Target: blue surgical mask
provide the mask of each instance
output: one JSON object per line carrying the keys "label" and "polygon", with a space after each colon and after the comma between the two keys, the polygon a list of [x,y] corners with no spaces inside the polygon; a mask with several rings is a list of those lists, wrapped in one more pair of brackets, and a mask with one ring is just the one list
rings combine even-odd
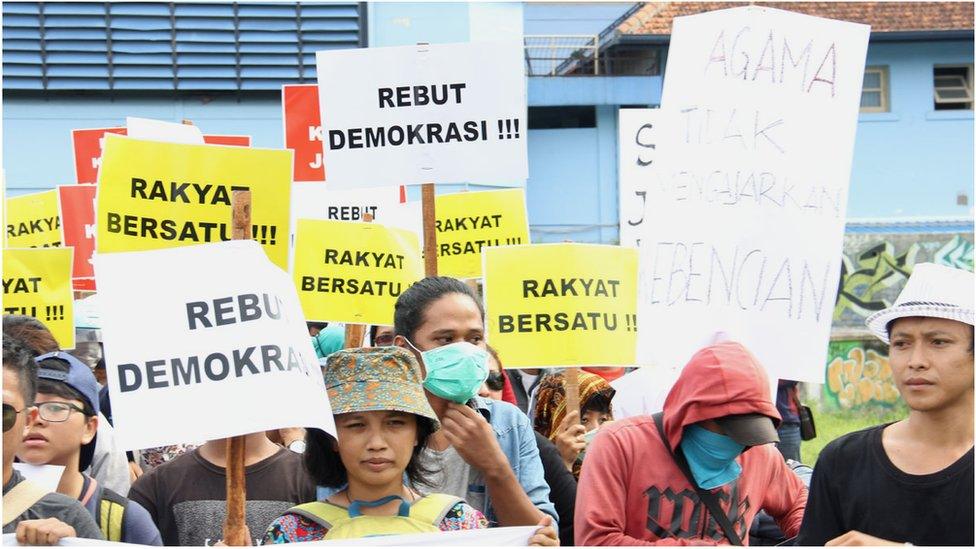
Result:
{"label": "blue surgical mask", "polygon": [[698,485],[702,488],[710,490],[727,484],[737,479],[741,473],[741,467],[734,459],[741,454],[745,447],[727,436],[715,433],[697,425],[688,425],[684,430],[680,446],[687,460],[691,471]]}
{"label": "blue surgical mask", "polygon": [[488,355],[486,351],[468,342],[457,342],[426,351],[420,351],[409,340],[408,343],[420,353],[426,370],[426,376],[422,385],[431,393],[444,399],[463,404],[475,396],[487,378],[489,372],[487,364]]}

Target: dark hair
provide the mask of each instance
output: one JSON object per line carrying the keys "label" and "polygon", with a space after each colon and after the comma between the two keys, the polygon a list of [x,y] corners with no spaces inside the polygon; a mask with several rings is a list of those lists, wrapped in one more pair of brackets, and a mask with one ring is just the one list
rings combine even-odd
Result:
{"label": "dark hair", "polygon": [[[66,384],[59,381],[47,379],[38,379],[37,388],[37,392],[70,400],[76,400],[82,403],[83,412],[86,416],[91,417],[95,415],[94,409],[88,399],[79,392]],[[53,370],[67,373],[70,369],[70,364],[63,360],[52,358],[41,360],[38,364],[40,368]]]}
{"label": "dark hair", "polygon": [[36,356],[59,350],[59,344],[47,327],[37,319],[31,316],[21,315],[3,315],[3,334],[5,338],[16,338]]}
{"label": "dark hair", "polygon": [[306,324],[308,329],[315,328],[316,328],[320,330],[324,329],[328,326],[328,322],[317,322],[307,321]]}
{"label": "dark hair", "polygon": [[415,283],[400,295],[396,302],[394,310],[394,333],[412,340],[416,332],[424,321],[424,313],[431,303],[450,293],[458,293],[470,297],[476,304],[483,320],[485,314],[481,301],[471,288],[461,281],[450,277],[427,277]]}
{"label": "dark hair", "polygon": [[3,367],[17,373],[19,389],[27,406],[33,406],[37,389],[37,365],[30,350],[15,338],[4,337],[3,342]]}
{"label": "dark hair", "polygon": [[368,333],[369,333],[369,340],[372,346],[376,346],[375,341],[378,330],[380,325],[370,325]]}
{"label": "dark hair", "polygon": [[[339,488],[348,482],[348,475],[339,453],[335,448],[336,439],[321,429],[309,428],[306,435],[306,449],[303,455],[303,460],[305,468],[318,485],[334,488]],[[423,484],[430,485],[428,477],[436,471],[425,466],[421,460],[421,453],[427,446],[430,437],[435,430],[434,421],[427,417],[416,415],[417,423],[417,443],[413,448],[411,458],[405,470],[407,478],[412,485]]]}
{"label": "dark hair", "polygon": [[580,413],[581,416],[590,411],[594,411],[599,413],[608,414],[612,414],[611,404],[611,400],[606,393],[598,392],[592,395],[581,408]]}

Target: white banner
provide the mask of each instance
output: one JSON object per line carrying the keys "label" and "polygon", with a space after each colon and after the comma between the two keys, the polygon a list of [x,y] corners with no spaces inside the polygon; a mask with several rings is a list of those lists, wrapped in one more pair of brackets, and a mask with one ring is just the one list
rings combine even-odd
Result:
{"label": "white banner", "polygon": [[365,189],[332,190],[328,185],[318,182],[295,182],[292,187],[291,226],[293,233],[297,225],[297,219],[310,219],[352,221],[364,221],[363,215],[368,213],[373,217],[372,222],[416,232],[418,236],[422,234],[422,219],[419,208],[407,207],[399,202],[400,186]]}
{"label": "white banner", "polygon": [[331,189],[430,183],[471,183],[506,186],[523,186],[528,174],[527,153],[526,87],[523,46],[520,42],[481,42],[321,51],[316,53],[324,153],[327,163],[326,181]]}
{"label": "white banner", "polygon": [[526,526],[522,527],[505,527],[469,530],[437,532],[425,534],[393,535],[389,536],[374,536],[363,538],[298,543],[290,545],[299,546],[314,545],[349,546],[450,547],[499,546],[528,546],[529,540],[538,528],[537,526]]}
{"label": "white banner", "polygon": [[[130,548],[141,547],[149,548],[153,546],[124,543],[73,537],[67,537],[60,539],[56,546],[88,547],[126,547]],[[16,533],[2,534],[2,541],[0,541],[0,546],[17,547],[22,546],[17,542]]]}
{"label": "white banner", "polygon": [[95,268],[100,300],[102,330],[118,447],[125,449],[138,449],[191,441],[208,440],[284,427],[316,427],[335,434],[334,423],[316,355],[312,347],[294,286],[287,274],[269,261],[260,245],[253,241],[230,241],[144,252],[96,254]]}
{"label": "white banner", "polygon": [[749,6],[678,18],[674,20],[662,101],[663,129],[657,147],[661,184],[649,187],[641,249],[642,263],[638,363],[672,367],[685,364],[707,335],[725,329],[755,353],[773,377],[809,381],[822,381],[839,273],[849,180],[869,27],[761,7]]}
{"label": "white banner", "polygon": [[657,168],[656,155],[656,144],[659,138],[657,115],[660,109],[619,109],[618,132],[619,153],[618,178],[620,246],[640,247],[640,234],[645,218],[645,211],[647,199],[647,187],[651,185]]}

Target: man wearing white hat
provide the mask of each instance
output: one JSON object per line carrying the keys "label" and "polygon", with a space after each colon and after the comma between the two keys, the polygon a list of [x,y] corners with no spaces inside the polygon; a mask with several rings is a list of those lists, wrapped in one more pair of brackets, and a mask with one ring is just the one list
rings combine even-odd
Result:
{"label": "man wearing white hat", "polygon": [[974,545],[974,279],[973,273],[928,263],[918,264],[894,305],[867,318],[867,327],[878,337],[890,345],[889,357],[895,384],[910,410],[907,419],[848,434],[828,444],[820,455],[814,471],[806,511],[797,543],[801,545]]}

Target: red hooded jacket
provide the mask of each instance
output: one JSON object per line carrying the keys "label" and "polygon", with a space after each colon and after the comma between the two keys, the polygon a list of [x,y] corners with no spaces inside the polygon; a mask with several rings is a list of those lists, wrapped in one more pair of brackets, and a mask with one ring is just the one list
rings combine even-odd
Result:
{"label": "red hooded jacket", "polygon": [[[669,454],[651,416],[636,416],[604,426],[587,451],[578,487],[575,515],[576,545],[713,545],[730,543]],[[685,367],[664,403],[664,426],[672,447],[678,449],[685,426],[705,420],[746,413],[762,413],[779,423],[781,418],[771,400],[766,374],[754,356],[739,343],[723,342],[699,351]],[[747,448],[737,459],[743,469],[739,479],[714,490],[742,541],[748,545],[748,529],[758,511],[765,508],[789,538],[798,534],[807,497],[807,489],[790,469],[772,444]]]}

